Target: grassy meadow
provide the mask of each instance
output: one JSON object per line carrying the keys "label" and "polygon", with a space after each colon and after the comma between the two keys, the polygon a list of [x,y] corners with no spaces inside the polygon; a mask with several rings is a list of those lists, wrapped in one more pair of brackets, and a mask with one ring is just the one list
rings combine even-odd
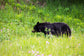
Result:
{"label": "grassy meadow", "polygon": [[[58,0],[52,0],[52,2],[49,0],[44,0],[46,1],[42,3],[44,4],[45,2],[45,6],[43,5],[41,5],[37,4],[36,0],[32,0],[28,2],[27,1],[27,0],[24,1],[22,0],[18,2],[15,0],[10,1],[12,0],[1,0],[0,3],[0,56],[84,56],[84,43],[83,45],[84,39],[84,5],[81,1],[81,3],[71,3],[66,1],[66,0],[62,3],[61,3],[62,1],[61,0],[57,1]],[[71,29],[72,33],[71,37],[67,38],[65,35],[63,38],[60,36],[59,37],[52,35],[48,35],[45,37],[43,33],[39,32],[41,33],[32,33],[33,28],[34,26],[38,21],[42,23],[43,22],[48,22],[52,23],[57,22],[63,22],[69,25]],[[41,0],[37,2],[42,2],[42,0]],[[80,0],[76,0],[78,1]]]}

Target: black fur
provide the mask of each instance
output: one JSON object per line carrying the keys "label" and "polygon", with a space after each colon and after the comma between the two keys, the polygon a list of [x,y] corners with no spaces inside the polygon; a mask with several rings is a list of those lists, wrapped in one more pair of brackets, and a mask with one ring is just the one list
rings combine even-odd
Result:
{"label": "black fur", "polygon": [[50,22],[41,23],[37,22],[37,23],[34,27],[34,31],[31,32],[42,32],[46,35],[47,34],[51,34],[59,36],[63,36],[63,34],[66,34],[67,36],[71,36],[71,31],[68,25],[64,23],[59,22],[57,23],[48,23]]}

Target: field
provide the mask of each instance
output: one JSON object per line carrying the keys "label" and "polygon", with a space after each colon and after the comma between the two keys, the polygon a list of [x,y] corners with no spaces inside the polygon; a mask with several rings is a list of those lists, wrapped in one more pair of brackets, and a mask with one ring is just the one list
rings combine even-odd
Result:
{"label": "field", "polygon": [[[16,3],[16,0],[10,1],[11,0],[3,1],[1,0],[0,2],[4,2],[4,4],[2,3],[0,3],[0,56],[84,56],[84,43],[83,45],[84,39],[84,6],[83,8],[84,4],[82,3],[72,3],[72,5],[69,5],[70,2],[66,3],[67,2],[63,2],[61,5],[61,1],[59,1],[55,4],[54,2],[49,2],[49,0],[44,0],[46,1],[46,5],[44,6],[45,5],[40,5],[35,2],[37,1],[30,0],[34,2],[34,4],[33,6],[30,2],[29,4],[26,3],[22,0]],[[58,22],[63,22],[69,25],[71,29],[72,33],[71,37],[67,38],[66,36],[62,37],[60,36],[58,37],[54,35],[47,35],[46,38],[44,34],[40,32],[41,33],[32,33],[33,28],[34,26],[38,21],[41,22],[51,22],[49,23]],[[40,0],[41,3],[42,0]],[[76,0],[78,1],[80,0]],[[67,7],[66,5],[67,3]],[[55,1],[56,3],[56,0]],[[57,6],[54,6],[55,5]]]}
{"label": "field", "polygon": [[64,38],[60,37],[59,38],[54,36],[52,37],[53,36],[49,36],[53,38],[47,38],[46,36],[46,38],[43,36],[36,36],[38,35],[30,36],[32,35],[25,36],[21,36],[21,37],[16,35],[14,36],[15,35],[11,36],[12,37],[8,40],[5,40],[0,43],[0,49],[1,53],[0,51],[0,56],[84,56],[84,47],[83,43],[84,39],[83,36],[84,38],[84,33],[82,36],[81,33],[75,35],[73,34],[70,38],[62,37]]}

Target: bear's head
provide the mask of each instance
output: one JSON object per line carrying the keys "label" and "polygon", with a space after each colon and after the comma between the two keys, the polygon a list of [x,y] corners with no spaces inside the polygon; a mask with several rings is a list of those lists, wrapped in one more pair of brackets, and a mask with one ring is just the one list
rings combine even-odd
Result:
{"label": "bear's head", "polygon": [[40,25],[40,23],[38,21],[37,23],[34,27],[34,30],[32,31],[33,33],[36,32],[41,32]]}

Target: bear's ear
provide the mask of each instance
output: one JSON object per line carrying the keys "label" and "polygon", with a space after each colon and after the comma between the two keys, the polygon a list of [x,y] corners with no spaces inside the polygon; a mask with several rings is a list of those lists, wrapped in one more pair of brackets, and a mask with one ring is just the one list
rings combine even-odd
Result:
{"label": "bear's ear", "polygon": [[39,22],[36,23],[39,24]]}

